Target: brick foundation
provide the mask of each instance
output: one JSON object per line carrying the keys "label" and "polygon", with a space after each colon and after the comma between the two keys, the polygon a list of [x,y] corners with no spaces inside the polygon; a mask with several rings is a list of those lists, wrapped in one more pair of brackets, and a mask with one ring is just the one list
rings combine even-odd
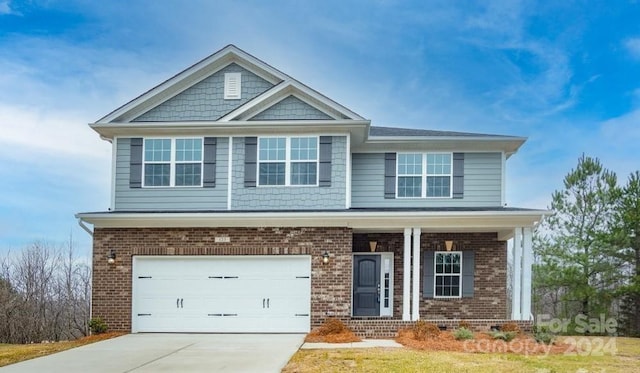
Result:
{"label": "brick foundation", "polygon": [[[350,320],[347,325],[355,334],[362,338],[393,338],[397,336],[399,330],[411,328],[416,322],[396,320],[380,320]],[[532,331],[533,321],[515,321],[503,319],[464,319],[471,325],[472,331],[489,331],[491,327],[496,325],[501,326],[506,323],[517,323],[522,330],[528,332]],[[456,329],[461,320],[443,319],[424,319],[422,320],[439,326],[444,325],[449,330]]]}

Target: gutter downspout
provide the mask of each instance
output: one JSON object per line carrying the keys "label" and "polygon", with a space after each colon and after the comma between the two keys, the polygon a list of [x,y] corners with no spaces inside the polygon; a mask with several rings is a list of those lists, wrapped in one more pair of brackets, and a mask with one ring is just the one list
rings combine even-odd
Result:
{"label": "gutter downspout", "polygon": [[[91,319],[93,316],[93,243],[92,241],[91,252],[91,258],[90,262],[91,274],[91,293],[89,301],[89,318]],[[94,235],[92,230],[88,227],[80,217],[77,217],[78,223],[78,225],[92,237],[92,240]]]}

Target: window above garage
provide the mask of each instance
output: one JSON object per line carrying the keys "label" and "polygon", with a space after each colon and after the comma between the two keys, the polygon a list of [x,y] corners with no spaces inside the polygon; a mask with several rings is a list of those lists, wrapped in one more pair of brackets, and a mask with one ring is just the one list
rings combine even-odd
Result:
{"label": "window above garage", "polygon": [[148,138],[144,140],[143,158],[143,187],[185,187],[202,186],[203,150],[203,138]]}

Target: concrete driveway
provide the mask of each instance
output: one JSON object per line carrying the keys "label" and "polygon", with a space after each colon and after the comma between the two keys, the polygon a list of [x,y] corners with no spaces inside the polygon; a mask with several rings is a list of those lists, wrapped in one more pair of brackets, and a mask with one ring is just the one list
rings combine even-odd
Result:
{"label": "concrete driveway", "polygon": [[3,373],[8,372],[154,372],[280,372],[292,355],[296,352],[303,342],[305,335],[301,334],[131,334],[123,336],[0,368]]}

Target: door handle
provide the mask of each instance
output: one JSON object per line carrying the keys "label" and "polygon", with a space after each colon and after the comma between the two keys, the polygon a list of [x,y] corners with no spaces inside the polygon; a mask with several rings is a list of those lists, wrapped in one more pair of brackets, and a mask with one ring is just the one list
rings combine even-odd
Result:
{"label": "door handle", "polygon": [[267,308],[269,308],[269,304],[270,300],[271,299],[267,298]]}
{"label": "door handle", "polygon": [[179,308],[180,300],[180,298],[177,298],[176,303],[176,308]]}
{"label": "door handle", "polygon": [[183,308],[183,298],[181,298],[180,301],[180,308]]}
{"label": "door handle", "polygon": [[381,284],[379,283],[377,283],[377,303],[380,303],[380,298]]}
{"label": "door handle", "polygon": [[263,310],[265,308],[265,304],[266,300],[267,299],[263,298]]}

